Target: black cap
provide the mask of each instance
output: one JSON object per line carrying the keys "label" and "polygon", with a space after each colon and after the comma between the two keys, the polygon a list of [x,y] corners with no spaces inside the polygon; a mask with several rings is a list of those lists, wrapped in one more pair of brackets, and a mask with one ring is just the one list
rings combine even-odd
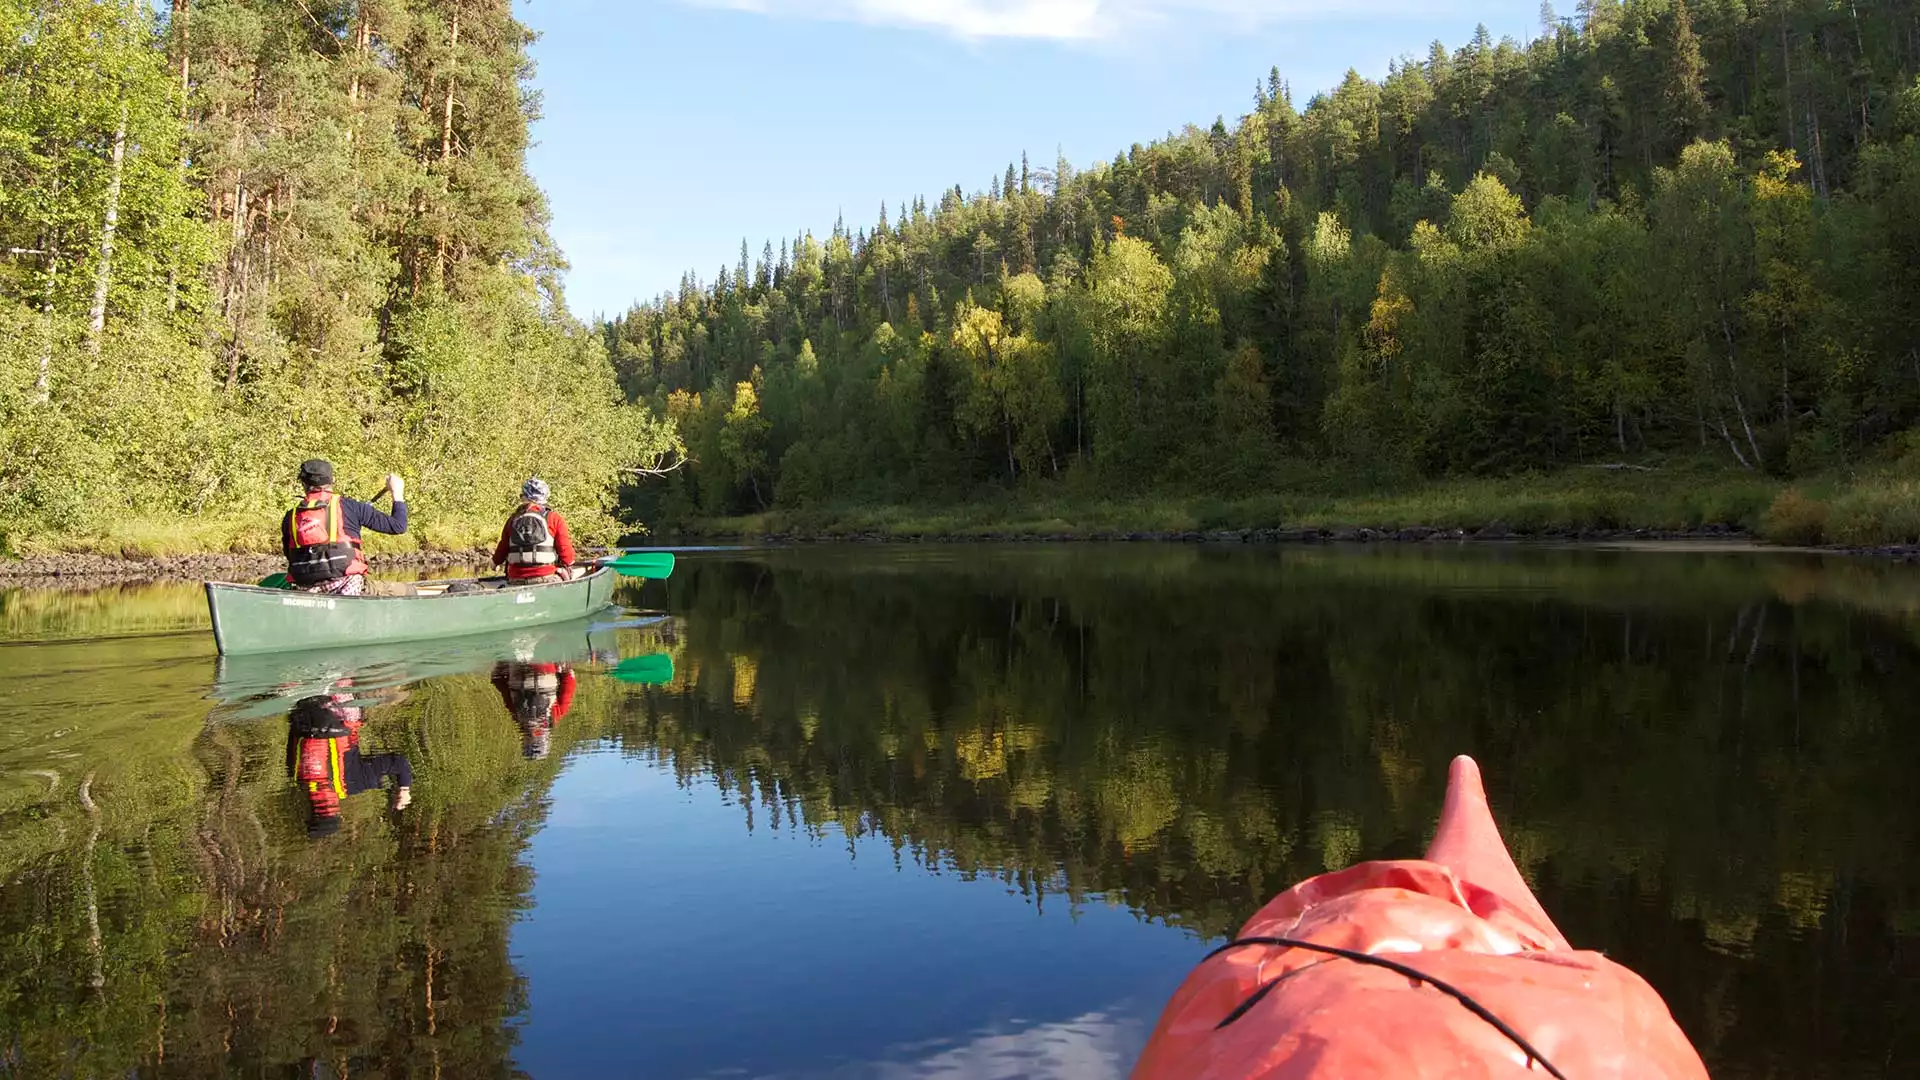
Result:
{"label": "black cap", "polygon": [[300,467],[300,480],[309,487],[328,486],[334,482],[334,472],[332,464],[328,460],[315,458],[306,460]]}

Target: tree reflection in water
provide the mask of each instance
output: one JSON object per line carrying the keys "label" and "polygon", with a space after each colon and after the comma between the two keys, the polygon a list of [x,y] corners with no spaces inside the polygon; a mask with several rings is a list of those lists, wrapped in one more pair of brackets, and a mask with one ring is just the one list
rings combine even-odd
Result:
{"label": "tree reflection in water", "polygon": [[[282,767],[286,722],[210,724],[172,661],[139,652],[100,702],[139,701],[138,722],[89,718],[57,764],[64,789],[37,778],[70,695],[30,668],[11,695],[26,733],[0,752],[1,1075],[257,1072],[311,1060],[347,1071],[507,1077],[527,991],[508,954],[508,928],[530,902],[527,840],[542,824],[553,779],[575,746],[607,744],[723,786],[751,829],[773,816],[821,836],[879,834],[906,860],[1005,881],[1043,909],[1102,895],[1205,936],[1223,934],[1293,880],[1359,859],[1418,853],[1456,752],[1477,755],[1514,854],[1567,935],[1631,965],[1659,988],[1718,1076],[1873,1076],[1920,1056],[1920,808],[1911,796],[1920,742],[1908,703],[1920,687],[1920,585],[1891,568],[1775,556],[1403,549],[1382,552],[1061,546],[1035,548],[819,549],[685,558],[668,588],[672,625],[622,633],[621,653],[670,652],[670,681],[655,686],[610,680],[584,656],[565,718],[542,731],[549,753],[527,755],[528,728],[490,666],[413,685],[407,700],[369,707],[365,726],[418,769],[413,808],[396,817],[375,801],[344,800],[339,843],[312,844]],[[90,768],[99,833],[72,791]],[[96,895],[101,985],[83,896]]]}

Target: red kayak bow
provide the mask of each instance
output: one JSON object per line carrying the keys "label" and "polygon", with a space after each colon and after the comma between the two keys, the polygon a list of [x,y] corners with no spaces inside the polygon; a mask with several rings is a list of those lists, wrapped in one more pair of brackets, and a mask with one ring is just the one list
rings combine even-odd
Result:
{"label": "red kayak bow", "polygon": [[1585,1079],[1706,1080],[1705,1067],[1656,992],[1638,976],[1595,952],[1572,949],[1522,878],[1493,821],[1475,761],[1464,756],[1454,759],[1439,826],[1423,860],[1375,861],[1308,879],[1274,899],[1248,921],[1237,938],[1204,959],[1173,996],[1132,1075],[1138,1080],[1279,1080],[1493,1078],[1535,1075]]}

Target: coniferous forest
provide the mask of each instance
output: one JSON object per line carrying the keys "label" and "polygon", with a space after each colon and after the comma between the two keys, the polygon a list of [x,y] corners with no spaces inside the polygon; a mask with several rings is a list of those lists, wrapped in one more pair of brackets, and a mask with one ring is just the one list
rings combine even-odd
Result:
{"label": "coniferous forest", "polygon": [[627,407],[598,337],[566,315],[557,280],[565,265],[545,232],[546,206],[523,160],[539,103],[526,50],[532,36],[501,0],[0,0],[0,549],[54,536],[138,540],[142,532],[214,523],[173,543],[269,542],[302,458],[333,458],[350,495],[368,495],[388,470],[403,472],[424,540],[469,544],[512,500],[527,473],[541,472],[587,531],[607,531],[623,469],[657,464],[674,437],[643,408]]}
{"label": "coniferous forest", "polygon": [[[601,328],[627,393],[676,419],[697,466],[673,478],[655,512],[696,518],[777,508],[983,498],[1011,485],[1113,494],[1171,491],[1253,495],[1306,472],[1398,484],[1646,461],[1786,482],[1901,476],[1920,408],[1920,6],[1906,0],[1838,4],[1800,0],[1595,0],[1567,18],[1544,6],[1540,34],[1525,45],[1488,36],[1398,62],[1380,82],[1354,74],[1303,101],[1278,70],[1251,88],[1250,112],[1133,147],[1091,168],[1023,158],[971,193],[960,188],[879,207],[872,222],[768,243]],[[1911,484],[1842,494],[1843,537],[1888,540],[1919,530]],[[1789,489],[1772,509],[1782,532],[1817,539],[1828,508]]]}
{"label": "coniferous forest", "polygon": [[[524,166],[538,101],[523,27],[506,0],[0,0],[0,546],[132,541],[178,529],[174,544],[263,544],[301,457],[331,456],[352,488],[403,467],[425,542],[469,543],[537,470],[590,532],[612,532],[618,514],[656,525],[778,508],[983,502],[1019,492],[1241,498],[1307,483],[1370,491],[1624,464],[1755,481],[1782,536],[1883,541],[1920,537],[1912,475],[1920,441],[1920,4],[1789,0],[1596,2],[1543,22],[1529,43],[1475,39],[1305,97],[1277,71],[1250,86],[1249,110],[1085,166],[1020,158],[984,185],[880,206],[873,221],[768,243],[592,329],[567,315],[543,197]],[[692,465],[659,481],[633,473],[677,459],[682,439]]]}

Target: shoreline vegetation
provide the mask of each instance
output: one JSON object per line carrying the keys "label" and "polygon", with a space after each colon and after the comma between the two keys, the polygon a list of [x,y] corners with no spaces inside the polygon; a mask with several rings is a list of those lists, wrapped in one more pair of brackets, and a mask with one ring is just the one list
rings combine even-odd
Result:
{"label": "shoreline vegetation", "polygon": [[438,0],[290,5],[264,0],[0,4],[0,344],[0,558],[271,553],[300,459],[330,457],[350,495],[397,467],[407,475],[418,534],[373,551],[464,551],[489,540],[526,475],[543,475],[583,541],[627,535],[977,537],[1441,530],[1531,535],[1740,533],[1780,544],[1891,548],[1920,539],[1920,50],[1910,49],[1917,0],[1850,9],[1795,1],[1761,9],[1677,0],[1601,0],[1519,42],[1478,33],[1300,100],[1280,70],[1255,83],[1242,109],[1092,163],[1012,161],[977,186],[882,203],[873,219],[739,247],[738,259],[591,325],[568,314],[544,197],[525,167],[537,102],[524,27],[509,6]]}
{"label": "shoreline vegetation", "polygon": [[1296,490],[1233,498],[1150,495],[1116,498],[1054,491],[1013,494],[961,504],[823,507],[694,520],[677,529],[679,535],[700,539],[751,538],[772,541],[890,540],[991,541],[1059,540],[1228,541],[1264,543],[1489,541],[1541,539],[1583,542],[1634,540],[1744,539],[1773,547],[1903,555],[1920,552],[1920,483],[1895,476],[1799,485],[1727,471],[1623,473],[1602,468],[1505,479],[1448,481],[1377,491],[1332,494]]}
{"label": "shoreline vegetation", "polygon": [[527,47],[534,37],[506,4],[449,0],[291,4],[273,0],[175,0],[165,5],[114,0],[3,0],[0,4],[0,554],[63,550],[190,552],[269,549],[281,514],[297,500],[296,467],[309,456],[333,460],[345,495],[365,495],[387,471],[405,473],[425,548],[469,548],[497,530],[526,476],[542,475],[582,540],[613,537],[621,486],[678,456],[674,427],[623,394],[599,334],[569,314],[560,285],[566,262],[549,235],[547,202],[525,167],[538,104]]}
{"label": "shoreline vegetation", "polygon": [[[1295,543],[1428,543],[1514,541],[1601,543],[1628,541],[1743,542],[1765,547],[1920,558],[1920,483],[1895,473],[1799,485],[1698,464],[1664,467],[1607,465],[1518,478],[1449,481],[1365,490],[1327,490],[1328,480],[1241,499],[1154,495],[1116,497],[1074,492],[1060,485],[991,495],[960,504],[824,507],[687,521],[649,535],[627,535],[621,546],[638,547],[734,540],[773,543],[838,542],[1009,542],[1055,541]],[[269,573],[280,568],[275,538],[256,523],[203,522],[197,531],[150,527],[121,536],[41,547],[0,562],[0,578],[203,578],[241,571]],[[417,536],[375,539],[375,570],[436,569],[485,563],[490,551],[476,544],[434,545],[430,529]]]}

